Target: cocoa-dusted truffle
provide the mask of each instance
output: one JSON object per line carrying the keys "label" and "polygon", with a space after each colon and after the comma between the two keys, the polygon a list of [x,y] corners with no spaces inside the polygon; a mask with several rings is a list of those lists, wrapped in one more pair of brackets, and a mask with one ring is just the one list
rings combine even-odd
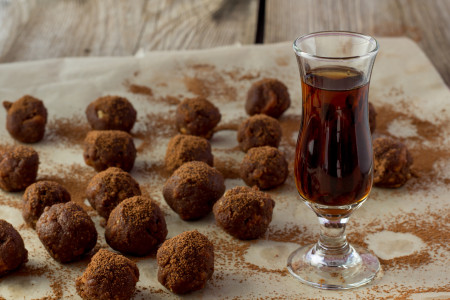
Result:
{"label": "cocoa-dusted truffle", "polygon": [[176,111],[176,124],[179,132],[183,134],[187,134],[199,136],[209,139],[213,136],[214,128],[221,120],[221,115],[217,107],[205,98],[198,97],[196,98],[186,99],[179,104]]}
{"label": "cocoa-dusted truffle", "polygon": [[163,195],[168,205],[184,220],[193,220],[201,218],[210,213],[214,204],[223,194],[225,190],[224,179],[221,173],[214,168],[203,162],[197,161],[192,161],[184,164],[174,172],[170,178],[166,182],[163,188]]}
{"label": "cocoa-dusted truffle", "polygon": [[282,136],[282,130],[280,125],[278,121],[271,117],[261,114],[250,117],[246,120],[239,126],[237,136],[237,140],[239,144],[240,149],[246,153],[249,149],[253,147],[267,146],[278,147]]}
{"label": "cocoa-dusted truffle", "polygon": [[11,136],[18,141],[25,143],[35,143],[40,141],[44,137],[47,118],[47,111],[42,101],[31,96],[26,95],[14,102],[3,101],[3,105],[7,112],[6,127]]}
{"label": "cocoa-dusted truffle", "polygon": [[100,172],[91,179],[86,189],[86,197],[91,205],[99,214],[107,220],[112,210],[119,204],[119,203],[128,198],[141,195],[141,191],[138,182],[128,173],[119,168],[111,167],[104,171]]}
{"label": "cocoa-dusted truffle", "polygon": [[373,134],[376,128],[376,119],[377,113],[375,108],[373,104],[369,102],[369,125],[371,133]]}
{"label": "cocoa-dusted truffle", "polygon": [[411,176],[410,171],[410,167],[413,161],[412,157],[407,148],[403,143],[389,138],[378,138],[373,141],[374,161],[374,179],[373,181],[374,185],[379,187],[394,188],[400,187],[406,183]]}
{"label": "cocoa-dusted truffle", "polygon": [[50,207],[46,207],[36,224],[36,231],[40,240],[50,255],[56,260],[63,263],[79,260],[82,256],[90,251],[96,245],[97,239],[97,232],[94,223],[85,211],[78,205],[71,201],[71,202],[56,204]]}
{"label": "cocoa-dusted truffle", "polygon": [[254,83],[249,90],[247,95],[247,99],[245,107],[246,111],[249,115],[260,114],[264,114],[278,119],[289,107],[291,102],[287,87],[283,83],[276,79],[265,78]]}
{"label": "cocoa-dusted truffle", "polygon": [[22,238],[18,232],[11,224],[4,220],[0,219],[0,277],[1,277],[14,270],[18,269],[20,266],[28,261],[28,252],[25,248],[24,243]]}
{"label": "cocoa-dusted truffle", "polygon": [[89,104],[86,110],[86,116],[93,130],[120,130],[128,132],[133,128],[136,120],[136,111],[131,103],[126,98],[117,96],[105,96],[97,99]]}
{"label": "cocoa-dusted truffle", "polygon": [[82,275],[76,279],[76,289],[78,294],[82,299],[97,300],[107,300],[111,299],[118,300],[128,300],[132,298],[135,292],[136,283],[139,281],[139,271],[135,263],[129,259],[119,254],[114,253],[104,249],[100,249],[92,258],[85,271]]}
{"label": "cocoa-dusted truffle", "polygon": [[33,148],[26,146],[14,146],[8,147],[0,151],[0,188],[6,191],[11,192],[24,190],[26,187],[35,182],[37,175],[39,163],[39,155]]}
{"label": "cocoa-dusted truffle", "polygon": [[275,203],[267,193],[261,192],[255,188],[243,187],[235,187],[225,193],[223,197],[216,202],[213,208],[213,211],[217,224],[229,234],[239,239],[243,240],[256,239],[263,235],[266,231],[272,219],[273,210]]}
{"label": "cocoa-dusted truffle", "polygon": [[87,135],[84,142],[84,152],[83,154],[86,164],[93,167],[97,171],[102,171],[110,167],[118,167],[127,172],[133,168],[136,155],[136,149],[131,135],[123,131],[113,130],[109,130],[107,131],[90,131]]}
{"label": "cocoa-dusted truffle", "polygon": [[190,135],[186,135],[178,134],[169,141],[168,146],[166,151],[165,162],[166,167],[167,171],[171,173],[174,171],[184,163],[191,161],[202,161],[206,163],[211,166],[213,166],[213,156],[211,150],[211,146],[209,142],[204,138],[199,137]]}
{"label": "cocoa-dusted truffle", "polygon": [[256,147],[249,149],[241,164],[240,173],[241,177],[247,185],[252,186],[256,185],[261,189],[270,189],[283,184],[287,177],[288,173],[288,165],[284,156],[277,148],[266,146],[261,147]]}
{"label": "cocoa-dusted truffle", "polygon": [[26,223],[33,228],[36,228],[36,223],[46,207],[49,207],[55,204],[68,202],[72,199],[69,193],[63,186],[56,182],[50,181],[39,181],[29,186],[28,186],[24,193],[23,197],[22,212],[23,217]]}
{"label": "cocoa-dusted truffle", "polygon": [[164,216],[157,203],[149,198],[141,196],[136,196],[123,201],[112,211],[108,220],[105,232],[105,237],[108,244],[114,249],[126,254],[141,256],[148,254],[164,241],[168,233]]}
{"label": "cocoa-dusted truffle", "polygon": [[195,230],[182,233],[164,242],[157,252],[158,274],[158,281],[168,289],[177,294],[183,294],[204,288],[208,280],[212,277],[214,270],[214,249],[213,244],[209,241],[207,237]]}

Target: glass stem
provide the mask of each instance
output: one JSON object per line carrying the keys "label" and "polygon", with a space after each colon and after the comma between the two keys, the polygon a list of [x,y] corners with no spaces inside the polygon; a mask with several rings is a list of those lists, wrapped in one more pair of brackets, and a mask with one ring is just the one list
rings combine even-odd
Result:
{"label": "glass stem", "polygon": [[320,236],[319,240],[317,244],[320,250],[325,252],[329,255],[337,256],[344,255],[348,254],[351,250],[346,238],[345,231],[349,216],[329,219],[318,215],[320,226]]}

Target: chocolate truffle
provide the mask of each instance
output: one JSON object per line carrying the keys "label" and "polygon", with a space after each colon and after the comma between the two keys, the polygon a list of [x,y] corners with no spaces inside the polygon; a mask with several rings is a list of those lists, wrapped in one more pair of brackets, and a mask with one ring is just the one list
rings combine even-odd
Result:
{"label": "chocolate truffle", "polygon": [[369,124],[371,133],[373,134],[376,128],[376,119],[377,113],[373,104],[369,102]]}
{"label": "chocolate truffle", "polygon": [[100,172],[91,179],[86,189],[86,197],[93,208],[97,211],[99,215],[107,219],[112,211],[119,203],[128,198],[141,195],[141,191],[138,182],[128,173],[119,168],[111,167],[104,171]]}
{"label": "chocolate truffle", "polygon": [[242,187],[235,187],[225,193],[223,197],[216,202],[213,208],[213,211],[217,224],[229,234],[239,239],[244,240],[256,239],[263,235],[266,231],[272,219],[273,210],[275,203],[268,194],[260,191],[256,188]]}
{"label": "chocolate truffle", "polygon": [[26,146],[11,146],[13,147],[8,147],[0,151],[0,188],[6,191],[11,192],[24,190],[26,187],[35,182],[37,175],[39,163],[39,155],[33,148]]}
{"label": "chocolate truffle", "polygon": [[25,143],[34,143],[39,142],[43,138],[45,131],[45,127],[47,120],[47,111],[42,101],[31,96],[26,95],[13,103],[6,101],[3,102],[3,106],[7,111],[6,127],[11,136],[18,141]]}
{"label": "chocolate truffle", "polygon": [[28,253],[25,248],[24,243],[22,238],[18,232],[11,224],[4,220],[0,219],[0,277],[1,277],[14,270],[18,269],[20,266],[28,261]]}
{"label": "chocolate truffle", "polygon": [[146,255],[155,250],[158,245],[164,241],[168,233],[164,216],[157,203],[149,198],[141,196],[136,196],[123,201],[112,211],[108,220],[105,232],[105,237],[107,242],[112,248],[125,254],[140,256]]}
{"label": "chocolate truffle", "polygon": [[255,147],[266,146],[278,147],[282,136],[282,130],[279,122],[275,119],[265,115],[261,114],[259,115],[255,115],[251,117],[246,120],[239,126],[237,135],[237,139],[239,146],[242,151],[247,152],[250,148]]}
{"label": "chocolate truffle", "polygon": [[136,111],[131,103],[126,98],[117,96],[104,96],[90,103],[86,109],[86,116],[93,130],[120,130],[128,132],[132,129],[136,120]]}
{"label": "chocolate truffle", "polygon": [[56,182],[50,181],[39,181],[27,187],[25,191],[23,196],[22,213],[24,219],[27,224],[33,228],[36,228],[36,223],[46,207],[52,206],[53,204],[69,202],[72,199],[69,193],[63,186]]}
{"label": "chocolate truffle", "polygon": [[389,138],[378,138],[373,141],[374,161],[374,177],[373,181],[374,185],[378,187],[395,188],[400,187],[406,183],[411,176],[410,171],[410,167],[413,161],[412,157],[407,148],[403,143]]}
{"label": "chocolate truffle", "polygon": [[36,224],[36,231],[39,238],[46,249],[53,258],[61,263],[65,263],[78,260],[85,254],[89,252],[96,245],[97,239],[97,232],[94,223],[85,211],[78,205],[71,201],[71,202],[56,204],[50,207],[46,207]]}
{"label": "chocolate truffle", "polygon": [[209,241],[207,237],[195,230],[182,233],[164,242],[157,252],[158,274],[158,281],[168,289],[177,294],[183,294],[204,288],[207,281],[212,277],[214,270],[214,249],[213,244]]}
{"label": "chocolate truffle", "polygon": [[179,104],[176,111],[176,124],[179,132],[183,134],[187,134],[199,136],[209,139],[212,137],[214,128],[221,120],[221,115],[217,107],[212,104],[211,102],[206,99],[201,97],[186,99]]}
{"label": "chocolate truffle", "polygon": [[168,146],[166,151],[165,162],[166,167],[167,171],[171,173],[174,171],[184,163],[191,161],[202,161],[206,163],[211,166],[213,166],[213,156],[211,150],[211,146],[207,139],[195,136],[178,134],[169,141]]}
{"label": "chocolate truffle", "polygon": [[93,167],[97,171],[102,171],[110,167],[118,167],[125,171],[130,171],[133,167],[136,156],[136,149],[131,135],[123,131],[113,130],[106,131],[90,131],[87,135],[84,142],[84,151],[83,155],[86,164]]}
{"label": "chocolate truffle", "polygon": [[163,188],[163,195],[168,205],[184,220],[193,220],[201,218],[210,213],[214,204],[223,194],[225,190],[224,179],[221,173],[214,168],[203,162],[197,161],[192,161],[184,164],[176,170],[166,182]]}
{"label": "chocolate truffle", "polygon": [[139,271],[135,263],[129,259],[119,254],[114,253],[104,249],[100,249],[92,258],[85,271],[82,275],[76,279],[76,289],[78,294],[82,299],[97,300],[128,300],[132,298],[135,292],[136,284],[139,280]]}
{"label": "chocolate truffle", "polygon": [[261,189],[271,189],[284,183],[288,174],[288,165],[284,156],[277,148],[266,146],[261,147],[257,147],[249,149],[241,164],[240,173],[241,177],[247,185],[252,186],[256,185]]}
{"label": "chocolate truffle", "polygon": [[283,83],[276,79],[267,78],[256,82],[252,85],[248,92],[245,107],[246,111],[249,115],[260,114],[264,114],[278,119],[289,107],[291,102],[287,87]]}

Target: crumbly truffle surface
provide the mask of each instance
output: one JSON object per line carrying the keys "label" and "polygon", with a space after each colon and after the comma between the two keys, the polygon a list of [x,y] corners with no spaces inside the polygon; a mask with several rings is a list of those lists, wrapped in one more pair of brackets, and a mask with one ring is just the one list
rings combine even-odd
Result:
{"label": "crumbly truffle surface", "polygon": [[268,146],[264,146],[262,147],[256,147],[249,149],[241,164],[241,177],[247,185],[252,186],[256,185],[261,189],[270,189],[278,186],[284,183],[288,175],[288,164],[283,154],[276,148]]}
{"label": "crumbly truffle surface", "polygon": [[210,213],[214,204],[223,194],[225,190],[224,179],[221,173],[212,167],[203,162],[197,161],[192,161],[184,164],[174,172],[170,178],[166,182],[163,188],[163,195],[168,205],[184,220],[193,220],[201,218]]}
{"label": "crumbly truffle surface", "polygon": [[86,110],[86,116],[93,130],[120,130],[128,132],[132,129],[135,123],[137,114],[132,104],[126,98],[117,96],[105,96],[97,99],[89,104]]}
{"label": "crumbly truffle surface", "polygon": [[76,279],[76,289],[78,294],[82,299],[97,300],[108,300],[112,299],[119,300],[127,300],[132,298],[135,292],[136,283],[139,281],[139,271],[135,263],[129,259],[123,256],[104,249],[101,249],[93,256],[84,273]]}
{"label": "crumbly truffle surface", "polygon": [[212,277],[214,270],[214,249],[213,244],[209,241],[207,237],[195,230],[184,232],[164,242],[157,252],[158,274],[158,281],[164,286],[176,294],[183,294],[204,288],[208,280]]}
{"label": "crumbly truffle surface", "polygon": [[376,128],[376,119],[377,113],[375,108],[373,104],[369,102],[369,124],[371,133],[373,134]]}
{"label": "crumbly truffle surface", "polygon": [[176,111],[176,123],[178,131],[183,134],[187,134],[199,136],[209,139],[212,137],[215,126],[221,121],[221,115],[217,107],[205,98],[199,97],[195,98],[186,99],[179,104]]}
{"label": "crumbly truffle surface", "polygon": [[140,196],[137,196],[127,199],[122,202],[112,211],[108,220],[105,232],[105,237],[108,244],[114,249],[126,254],[141,256],[148,254],[164,241],[168,233],[164,216],[157,203],[146,197]]}
{"label": "crumbly truffle surface", "polygon": [[242,151],[247,152],[250,148],[263,146],[267,146],[278,147],[282,136],[282,130],[280,125],[278,121],[271,117],[261,114],[255,115],[249,118],[239,125],[237,136],[237,140]]}
{"label": "crumbly truffle surface", "polygon": [[209,142],[204,138],[199,137],[190,135],[186,135],[178,134],[169,141],[166,152],[165,159],[165,163],[167,171],[171,173],[174,171],[184,163],[191,161],[202,161],[206,163],[211,166],[213,166],[213,156],[211,150],[211,146]]}
{"label": "crumbly truffle surface", "polygon": [[36,223],[46,207],[52,206],[53,204],[69,202],[72,199],[69,193],[63,186],[56,182],[50,181],[39,181],[29,186],[28,186],[24,193],[23,197],[22,212],[23,217],[26,223],[33,228],[36,228]]}
{"label": "crumbly truffle surface", "polygon": [[374,161],[374,178],[373,182],[375,186],[390,188],[395,188],[403,186],[411,176],[410,170],[413,160],[411,155],[406,146],[401,142],[388,138],[378,138],[373,141]]}
{"label": "crumbly truffle surface", "polygon": [[35,143],[40,141],[44,137],[47,118],[47,111],[42,101],[31,96],[26,95],[14,102],[3,101],[3,105],[7,112],[6,127],[11,136],[18,141],[25,143]]}
{"label": "crumbly truffle surface", "polygon": [[236,187],[226,192],[222,198],[217,201],[213,208],[214,214],[217,224],[229,234],[241,240],[247,240],[259,238],[265,233],[272,219],[273,210],[275,203],[268,194],[248,187]]}
{"label": "crumbly truffle surface", "polygon": [[83,154],[86,164],[93,167],[97,171],[102,171],[110,167],[117,167],[128,172],[133,168],[136,155],[136,149],[131,135],[123,131],[113,130],[109,130],[107,131],[90,131],[87,135],[84,142],[84,152]]}
{"label": "crumbly truffle surface", "polygon": [[100,172],[91,179],[86,189],[86,197],[91,205],[99,214],[101,216],[107,219],[112,211],[119,203],[128,198],[141,195],[140,187],[137,181],[128,173],[119,168],[111,167],[104,171]]}
{"label": "crumbly truffle surface", "polygon": [[283,83],[276,79],[267,78],[256,82],[252,85],[248,92],[245,108],[247,113],[250,115],[259,114],[264,114],[278,119],[289,107],[291,102],[288,90],[286,86]]}
{"label": "crumbly truffle surface", "polygon": [[85,254],[92,250],[97,241],[97,232],[94,223],[88,215],[80,206],[73,202],[57,204],[50,207],[46,207],[36,224],[36,231],[40,240],[50,255],[56,260],[63,263],[79,260]]}
{"label": "crumbly truffle surface", "polygon": [[6,148],[2,151],[0,151],[0,188],[6,191],[11,192],[24,190],[26,187],[35,182],[37,175],[39,163],[39,155],[33,148],[26,146],[15,146]]}
{"label": "crumbly truffle surface", "polygon": [[1,277],[14,270],[18,269],[20,266],[28,261],[28,253],[25,248],[24,243],[22,238],[18,232],[11,224],[4,220],[0,219],[0,277]]}

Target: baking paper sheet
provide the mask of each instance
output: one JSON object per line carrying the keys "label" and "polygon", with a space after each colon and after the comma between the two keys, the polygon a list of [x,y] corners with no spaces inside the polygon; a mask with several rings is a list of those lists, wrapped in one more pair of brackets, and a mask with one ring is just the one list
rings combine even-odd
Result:
{"label": "baking paper sheet", "polygon": [[[318,223],[312,211],[299,200],[293,177],[293,154],[296,137],[296,130],[286,130],[281,147],[289,160],[290,176],[282,187],[269,191],[276,202],[272,223],[266,235],[259,240],[247,242],[237,240],[227,235],[216,225],[212,214],[199,221],[183,222],[165,203],[161,192],[165,179],[162,169],[167,142],[174,134],[174,127],[165,124],[173,119],[177,100],[203,94],[219,108],[222,114],[221,129],[211,141],[216,163],[231,170],[237,170],[244,154],[236,149],[236,125],[246,118],[244,107],[246,93],[252,82],[265,77],[278,78],[288,86],[293,104],[281,119],[284,126],[297,127],[301,108],[299,76],[290,42],[271,45],[231,47],[194,51],[148,53],[138,57],[70,58],[0,65],[0,100],[16,100],[26,93],[42,99],[48,109],[49,123],[44,141],[32,145],[40,154],[39,179],[57,179],[78,191],[75,196],[80,198],[88,178],[96,173],[83,163],[81,139],[86,129],[85,108],[90,102],[103,95],[119,95],[127,97],[138,111],[138,121],[133,130],[136,144],[140,149],[132,175],[139,181],[144,192],[158,202],[165,213],[170,238],[186,230],[196,229],[208,236],[215,245],[215,273],[204,289],[185,296],[186,299],[285,298],[370,299],[388,296],[416,299],[450,299],[449,250],[450,161],[446,154],[431,164],[432,172],[439,177],[430,183],[424,178],[413,178],[416,185],[393,190],[374,188],[365,204],[352,216],[347,232],[350,240],[366,246],[383,260],[383,271],[370,285],[349,291],[322,291],[302,284],[287,273],[286,261],[289,254],[298,247],[316,240],[318,236]],[[382,114],[379,118],[384,119],[384,133],[402,139],[412,148],[423,145],[449,152],[450,92],[423,52],[410,40],[403,38],[380,38],[381,49],[374,67],[369,99]],[[54,261],[47,253],[33,230],[25,225],[19,207],[22,193],[7,193],[0,190],[0,216],[18,229],[29,252],[29,261],[24,268],[0,279],[0,296],[6,299],[78,298],[75,291],[75,278],[81,275],[90,258],[72,264],[62,265]],[[163,299],[176,297],[158,283],[155,254],[142,258],[135,258],[141,274],[135,299]],[[4,128],[6,112],[0,111],[0,144],[16,144]],[[89,210],[99,233],[99,246],[106,247],[101,219],[94,211]],[[153,96],[128,92],[129,84],[143,85],[151,88]],[[431,140],[423,135],[420,121],[440,129]],[[245,183],[238,178],[227,178],[227,189]],[[62,135],[64,121],[73,124],[66,130],[73,131]],[[395,117],[386,116],[390,109],[397,111]],[[417,188],[421,180],[428,182],[424,188]],[[398,113],[405,113],[405,118],[399,118]]]}

